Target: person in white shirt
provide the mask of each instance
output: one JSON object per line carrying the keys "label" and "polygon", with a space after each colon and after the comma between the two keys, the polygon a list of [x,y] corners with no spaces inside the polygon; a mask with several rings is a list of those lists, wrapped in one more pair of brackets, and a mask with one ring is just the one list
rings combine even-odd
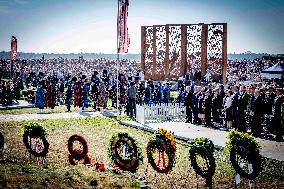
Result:
{"label": "person in white shirt", "polygon": [[143,71],[140,71],[139,74],[140,80],[143,81],[144,81],[144,75]]}
{"label": "person in white shirt", "polygon": [[228,90],[227,93],[227,97],[225,99],[224,110],[226,113],[227,128],[228,130],[232,129],[232,122],[233,118],[232,111],[232,98],[233,92],[230,90]]}

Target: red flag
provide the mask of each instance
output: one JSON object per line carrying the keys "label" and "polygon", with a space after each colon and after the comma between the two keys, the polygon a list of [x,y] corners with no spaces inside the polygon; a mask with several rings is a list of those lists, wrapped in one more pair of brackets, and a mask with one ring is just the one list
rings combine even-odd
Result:
{"label": "red flag", "polygon": [[11,60],[16,60],[17,58],[17,38],[14,36],[12,36],[11,41]]}
{"label": "red flag", "polygon": [[117,21],[118,21],[117,25],[118,35],[117,34],[118,40],[118,53],[127,53],[130,42],[130,38],[129,38],[127,22],[128,12],[129,1],[127,0],[118,0],[118,17]]}

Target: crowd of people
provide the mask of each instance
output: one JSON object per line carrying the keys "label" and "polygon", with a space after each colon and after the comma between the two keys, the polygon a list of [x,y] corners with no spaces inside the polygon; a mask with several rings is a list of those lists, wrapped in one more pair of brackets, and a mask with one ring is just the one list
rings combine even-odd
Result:
{"label": "crowd of people", "polygon": [[[249,127],[252,133],[257,136],[261,134],[264,128],[262,126],[263,118],[272,118],[273,125],[269,129],[275,133],[277,140],[282,140],[283,132],[283,113],[284,109],[283,104],[284,99],[283,94],[283,86],[277,86],[274,84],[268,84],[260,82],[256,84],[241,84],[240,81],[253,80],[258,80],[260,71],[276,63],[275,62],[258,60],[248,61],[229,61],[228,66],[228,83],[226,86],[218,84],[213,80],[208,80],[204,83],[190,79],[190,77],[185,77],[185,80],[178,83],[178,97],[175,99],[171,98],[171,85],[169,81],[153,81],[152,79],[145,81],[143,73],[139,69],[139,64],[135,61],[122,60],[119,66],[119,70],[118,85],[116,82],[116,70],[117,62],[113,60],[98,59],[94,60],[85,60],[81,57],[78,59],[65,59],[61,58],[55,59],[20,60],[10,64],[9,60],[1,60],[0,78],[2,79],[0,85],[0,103],[4,106],[10,105],[14,99],[19,100],[21,95],[25,93],[28,99],[39,109],[39,113],[44,113],[44,108],[50,108],[52,113],[57,105],[62,104],[66,104],[66,111],[70,111],[72,106],[77,107],[79,111],[87,110],[91,107],[95,110],[104,111],[110,101],[112,107],[117,107],[117,97],[119,102],[119,109],[131,116],[135,116],[135,103],[151,105],[152,104],[182,103],[185,104],[187,122],[198,124],[202,124],[208,127],[220,127],[226,125],[227,129],[235,128],[241,131],[246,132]],[[10,75],[10,65],[14,67],[13,80],[2,80]]]}
{"label": "crowd of people", "polygon": [[[235,83],[245,81],[262,81],[261,75],[261,71],[266,69],[276,64],[276,63],[280,63],[284,64],[283,59],[284,58],[282,58],[278,60],[276,59],[272,60],[261,58],[263,59],[255,58],[257,59],[249,60],[245,59],[241,60],[228,60],[227,67],[227,77],[226,79],[227,83]],[[222,83],[222,75],[220,74],[221,62],[215,62],[214,64],[220,65],[216,67],[212,66],[210,67],[214,69],[208,70],[207,71],[204,77],[204,81],[207,82],[213,81]],[[194,78],[201,78],[201,73],[200,69],[196,73]]]}
{"label": "crowd of people", "polygon": [[252,134],[259,137],[266,130],[268,132],[276,135],[276,140],[283,141],[284,121],[284,93],[283,88],[279,88],[274,86],[266,86],[261,83],[257,84],[247,85],[248,86],[242,84],[230,86],[226,88],[222,85],[211,84],[204,86],[198,86],[193,83],[193,84],[185,86],[185,92],[182,91],[184,87],[180,87],[180,91],[179,93],[184,99],[186,110],[186,121],[196,124],[201,124],[207,127],[213,127],[218,128],[226,126],[228,130],[234,128],[242,132],[247,132],[250,127]]}
{"label": "crowd of people", "polygon": [[272,66],[276,63],[281,62],[278,60],[273,60],[275,61],[260,59],[256,58],[258,59],[250,60],[229,60],[228,63],[227,71],[228,77],[228,82],[230,83],[240,81],[251,81],[249,80],[257,81],[261,81],[261,79],[260,72]]}

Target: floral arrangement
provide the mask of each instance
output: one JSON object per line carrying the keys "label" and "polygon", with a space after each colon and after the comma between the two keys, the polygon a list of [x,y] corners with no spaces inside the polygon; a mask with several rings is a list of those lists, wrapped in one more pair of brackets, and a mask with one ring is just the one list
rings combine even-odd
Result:
{"label": "floral arrangement", "polygon": [[174,150],[176,150],[176,146],[175,141],[174,133],[172,133],[172,132],[162,128],[158,128],[158,129],[159,130],[155,131],[155,137],[154,139],[161,142],[165,142],[171,146]]}
{"label": "floral arrangement", "polygon": [[[215,148],[213,142],[207,138],[201,137],[203,138],[197,138],[192,142],[192,146],[189,151],[189,158],[191,162],[191,165],[196,173],[197,174],[206,179],[206,186],[211,188],[212,184],[212,178],[215,172],[216,166],[216,164],[214,156],[214,150]],[[207,166],[206,169],[202,168],[199,164],[197,160],[197,155],[199,155],[207,162]]]}
{"label": "floral arrangement", "polygon": [[[88,154],[88,147],[87,140],[82,136],[77,134],[73,134],[68,140],[67,149],[68,147],[68,158],[70,165],[78,165],[78,163],[82,162],[83,164],[84,165],[92,167],[95,167],[97,170],[102,171],[106,171],[105,165],[103,163],[99,162],[92,162],[91,159]],[[83,146],[83,149],[74,149],[74,142],[77,141]]]}
{"label": "floral arrangement", "polygon": [[[141,148],[139,148],[138,144],[134,138],[127,133],[125,132],[118,132],[113,134],[110,140],[108,150],[108,155],[112,163],[113,163],[118,166],[118,167],[124,171],[129,171],[133,173],[137,171],[140,164],[143,163],[143,157]],[[118,152],[121,149],[118,149],[120,143],[126,144],[130,150],[131,148],[131,153],[130,157],[124,158],[122,158]]]}
{"label": "floral arrangement", "polygon": [[203,137],[201,138],[195,138],[194,142],[191,144],[196,145],[200,145],[204,146],[208,151],[209,149],[209,152],[214,153],[215,148],[213,143],[210,139]]}
{"label": "floral arrangement", "polygon": [[[69,163],[72,165],[77,165],[80,160],[84,160],[83,165],[91,164],[90,156],[89,158],[88,153],[88,146],[87,142],[84,137],[80,135],[74,134],[68,139],[68,143],[67,147],[69,152],[68,157]],[[83,146],[83,149],[74,149],[74,142],[77,141]]]}
{"label": "floral arrangement", "polygon": [[[46,138],[47,133],[45,128],[44,128],[43,124],[34,121],[26,124],[22,127],[21,132],[23,135],[23,141],[25,145],[28,152],[36,157],[45,157],[48,152],[49,144]],[[37,142],[36,142],[39,146],[35,148],[31,145],[31,138],[36,139]],[[41,139],[41,143],[40,141]]]}
{"label": "floral arrangement", "polygon": [[[149,164],[151,165],[153,169],[160,173],[167,173],[171,171],[174,165],[175,159],[176,147],[174,135],[175,134],[170,131],[166,130],[162,128],[159,128],[155,133],[154,138],[148,142],[146,152],[147,150],[147,155]],[[158,152],[158,161],[155,160],[157,160],[154,154],[156,152]],[[162,167],[160,167],[160,163],[162,160]],[[166,154],[168,160],[166,161]],[[161,157],[163,159],[160,159],[160,155]],[[167,165],[166,164],[168,161]]]}
{"label": "floral arrangement", "polygon": [[[261,163],[262,162],[260,154],[259,155],[260,146],[259,144],[254,137],[246,133],[239,132],[235,130],[231,130],[228,135],[228,139],[229,139],[226,146],[226,152],[231,154],[230,155],[230,160],[233,167],[238,174],[243,177],[251,180],[257,177],[261,171],[262,168]],[[252,172],[248,172],[241,167],[240,166],[238,162],[239,162],[239,156],[243,159],[247,161],[251,164],[253,170]]]}
{"label": "floral arrangement", "polygon": [[47,136],[47,132],[42,123],[37,122],[33,121],[34,122],[30,122],[24,125],[21,129],[21,133],[22,135],[26,132],[32,137],[37,137],[42,138],[40,137],[45,137]]}
{"label": "floral arrangement", "polygon": [[255,138],[247,133],[245,133],[239,132],[233,129],[233,130],[230,131],[228,135],[228,141],[226,147],[226,152],[229,153],[235,144],[237,146],[241,146],[244,148],[248,151],[251,152],[255,152],[259,153],[260,147],[259,143],[257,142]]}

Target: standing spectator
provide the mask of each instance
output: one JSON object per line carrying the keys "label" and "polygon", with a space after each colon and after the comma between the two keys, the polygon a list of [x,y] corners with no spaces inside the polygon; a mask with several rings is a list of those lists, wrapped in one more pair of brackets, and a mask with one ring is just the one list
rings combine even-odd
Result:
{"label": "standing spectator", "polygon": [[157,85],[154,85],[153,96],[153,103],[156,104],[158,103],[158,91],[157,87],[158,89]]}
{"label": "standing spectator", "polygon": [[205,126],[207,127],[211,127],[211,100],[210,93],[209,89],[207,90],[206,90],[203,104],[205,116]]}
{"label": "standing spectator", "polygon": [[39,113],[44,113],[45,101],[45,90],[43,88],[43,82],[39,82],[41,83],[38,85],[36,93],[35,106],[39,108]]}
{"label": "standing spectator", "polygon": [[54,79],[50,79],[48,82],[48,86],[46,96],[46,108],[51,108],[51,112],[54,112],[54,110],[56,103],[56,90],[54,82],[55,82]]}
{"label": "standing spectator", "polygon": [[25,89],[24,88],[22,79],[19,72],[16,72],[16,78],[14,80],[14,89],[15,99],[18,100],[20,99],[20,94],[21,90]]}
{"label": "standing spectator", "polygon": [[61,79],[59,85],[59,104],[63,104],[64,89],[65,85],[64,87],[64,83],[63,79]]}
{"label": "standing spectator", "polygon": [[281,142],[283,142],[284,126],[284,94],[283,89],[278,88],[277,90],[276,88],[276,95],[277,95],[274,102],[274,124],[276,132],[276,135],[275,140]]}
{"label": "standing spectator", "polygon": [[84,82],[84,83],[82,91],[83,99],[83,111],[85,107],[88,111],[88,106],[89,100],[88,95],[89,97],[89,92],[90,88],[88,83],[86,79]]}
{"label": "standing spectator", "polygon": [[125,107],[126,103],[126,93],[127,91],[126,86],[126,82],[124,80],[120,83],[119,90],[119,100],[120,112],[122,112]]}
{"label": "standing spectator", "polygon": [[219,95],[221,100],[223,101],[223,100],[226,95],[224,88],[224,85],[220,85],[219,88]]}
{"label": "standing spectator", "polygon": [[247,94],[245,86],[241,85],[240,87],[240,91],[238,101],[238,110],[237,108],[238,114],[238,125],[237,130],[238,130],[245,133],[246,131],[247,126],[246,125],[246,112],[248,108],[248,104],[249,98],[248,94]]}
{"label": "standing spectator", "polygon": [[111,87],[109,91],[109,98],[111,99],[112,103],[112,107],[115,107],[113,108],[117,107],[117,97],[116,92],[117,94],[117,89],[116,82],[114,82],[114,83]]}
{"label": "standing spectator", "polygon": [[97,108],[98,91],[98,85],[99,87],[100,79],[97,77],[96,77],[92,80],[91,95],[92,93],[93,103],[93,109],[96,110]]}
{"label": "standing spectator", "polygon": [[98,88],[98,100],[97,104],[99,108],[100,107],[101,108],[101,112],[104,112],[105,104],[105,97],[106,89],[104,83],[101,81]]}
{"label": "standing spectator", "polygon": [[144,96],[145,92],[145,83],[141,81],[140,80],[138,91],[138,96],[137,103],[141,105],[143,104],[144,98],[145,94]]}
{"label": "standing spectator", "polygon": [[7,105],[12,105],[13,95],[11,88],[11,84],[9,82],[6,86],[6,90],[5,97]]}
{"label": "standing spectator", "polygon": [[150,81],[149,80],[146,88],[145,91],[145,101],[146,105],[148,105],[152,104],[152,89],[150,85]]}
{"label": "standing spectator", "polygon": [[226,114],[227,128],[228,130],[232,129],[233,114],[232,113],[232,104],[233,92],[230,90],[228,90],[227,93],[227,97],[225,99],[224,110]]}
{"label": "standing spectator", "polygon": [[233,91],[234,93],[232,99],[232,106],[233,122],[233,128],[238,128],[238,106],[239,90],[239,86],[235,85],[237,86],[233,86]]}
{"label": "standing spectator", "polygon": [[195,85],[194,90],[192,101],[192,105],[193,119],[193,123],[196,124],[200,124],[200,119],[198,117],[198,101],[200,93],[199,89],[200,89],[197,85],[196,87]]}
{"label": "standing spectator", "polygon": [[267,113],[270,115],[272,115],[272,108],[274,103],[275,97],[276,99],[276,94],[274,93],[272,85],[271,87],[270,85],[268,89],[267,100],[267,108],[266,106],[267,110]]}
{"label": "standing spectator", "polygon": [[109,79],[110,81],[109,77],[108,72],[105,68],[103,71],[103,75],[102,75],[101,79],[104,83],[107,90],[109,87]]}
{"label": "standing spectator", "polygon": [[202,91],[199,96],[198,99],[198,117],[201,121],[201,124],[204,125],[205,125],[205,115],[203,103],[205,95],[205,89],[202,89]]}
{"label": "standing spectator", "polygon": [[222,106],[222,101],[218,93],[218,89],[215,89],[214,92],[214,94],[212,98],[212,112],[213,124],[215,128],[218,128],[219,127],[220,117],[220,113]]}
{"label": "standing spectator", "polygon": [[165,104],[171,103],[170,102],[170,89],[169,84],[167,81],[166,85],[163,90],[163,99]]}
{"label": "standing spectator", "polygon": [[141,81],[144,81],[144,72],[142,71],[139,72],[139,77]]}
{"label": "standing spectator", "polygon": [[156,91],[157,89],[157,103],[161,104],[162,102],[163,104],[163,87],[161,83],[162,82],[159,82]]}
{"label": "standing spectator", "polygon": [[130,83],[130,87],[127,92],[128,100],[128,114],[130,117],[134,117],[132,116],[136,115],[136,102],[137,90],[135,86],[135,84],[136,83],[132,82]]}
{"label": "standing spectator", "polygon": [[74,87],[74,107],[79,107],[78,112],[81,112],[82,110],[82,85],[80,80],[78,80]]}
{"label": "standing spectator", "polygon": [[186,86],[185,104],[186,116],[186,123],[192,123],[192,103],[193,95],[190,89],[190,86]]}
{"label": "standing spectator", "polygon": [[177,100],[177,103],[184,103],[184,96],[185,90],[184,89],[184,85],[185,84],[181,83],[179,89]]}
{"label": "standing spectator", "polygon": [[68,84],[66,93],[65,102],[65,103],[67,107],[67,112],[70,112],[71,110],[70,111],[71,107],[71,102],[73,94],[72,85],[70,84]]}
{"label": "standing spectator", "polygon": [[262,128],[261,123],[263,103],[261,98],[260,95],[260,91],[257,89],[256,89],[254,94],[254,98],[252,102],[251,111],[252,121],[251,130],[254,136],[260,136],[261,132],[262,132]]}

